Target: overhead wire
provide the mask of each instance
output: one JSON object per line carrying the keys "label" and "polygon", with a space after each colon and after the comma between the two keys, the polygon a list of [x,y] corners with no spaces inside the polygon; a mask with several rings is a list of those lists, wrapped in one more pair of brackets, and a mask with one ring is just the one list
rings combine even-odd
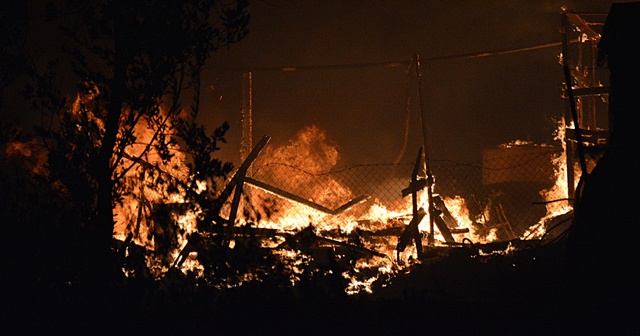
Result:
{"label": "overhead wire", "polygon": [[[305,65],[283,66],[247,67],[241,68],[230,68],[232,69],[246,71],[266,72],[273,71],[290,72],[301,71],[324,70],[346,69],[369,68],[374,67],[393,68],[411,66],[412,59],[408,60],[391,61],[383,62],[359,63],[327,64],[328,65]],[[422,61],[426,63],[456,60],[461,60],[504,55],[543,49],[561,46],[563,42],[559,41],[546,43],[526,46],[515,48],[501,49],[477,52],[429,57],[425,57]],[[575,43],[580,41],[577,38],[568,43]]]}
{"label": "overhead wire", "polygon": [[[265,67],[253,67],[242,69],[237,69],[246,72],[271,72],[275,71],[288,72],[322,70],[351,69],[378,67],[389,68],[407,67],[405,71],[409,74],[414,62],[413,58],[408,60],[366,63],[352,63],[340,64],[318,65],[277,66]],[[435,62],[471,59],[511,54],[531,51],[561,46],[564,41],[556,41],[547,43],[524,46],[516,48],[501,49],[486,51],[431,57],[426,57],[423,63],[431,63]],[[395,165],[399,163],[404,155],[408,139],[410,125],[411,99],[409,93],[407,96],[405,126],[403,144],[399,153],[394,161]],[[580,42],[576,39],[568,42],[569,43]],[[411,79],[407,79],[408,86]]]}
{"label": "overhead wire", "polygon": [[406,71],[405,71],[407,79],[406,84],[406,94],[405,121],[405,125],[404,136],[402,146],[400,151],[394,161],[396,165],[400,163],[405,153],[409,138],[410,121],[412,105],[411,106],[411,101],[412,93],[411,95],[412,81],[411,70],[413,62],[410,62],[407,67]]}

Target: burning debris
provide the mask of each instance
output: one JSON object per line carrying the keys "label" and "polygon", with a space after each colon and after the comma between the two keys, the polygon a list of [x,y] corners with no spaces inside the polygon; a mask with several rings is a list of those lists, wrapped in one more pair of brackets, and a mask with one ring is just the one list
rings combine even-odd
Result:
{"label": "burning debris", "polygon": [[[216,286],[235,286],[280,272],[289,277],[292,285],[320,274],[336,274],[343,278],[341,282],[346,294],[371,293],[376,288],[384,287],[403,268],[451,253],[457,249],[465,249],[469,256],[491,257],[530,247],[524,240],[539,239],[551,228],[557,228],[553,222],[557,215],[549,214],[523,233],[523,238],[517,237],[505,216],[496,221],[472,221],[463,197],[448,198],[434,193],[428,199],[429,178],[420,176],[423,172],[422,150],[417,155],[408,187],[398,192],[405,203],[399,205],[385,204],[369,195],[356,195],[347,187],[325,173],[337,164],[337,147],[326,144],[326,135],[314,126],[299,134],[297,141],[279,148],[267,147],[270,138],[266,136],[261,139],[220,193],[202,203],[211,205],[206,212],[193,213],[185,203],[160,203],[153,206],[153,216],[148,229],[142,231],[141,206],[130,208],[138,210],[138,216],[127,217],[130,223],[135,223],[136,231],[130,231],[120,250],[125,250],[134,243],[133,232],[151,232],[153,246],[148,247],[147,260],[154,260],[163,255],[164,260],[148,263],[156,277],[162,278],[173,268],[206,279]],[[510,230],[505,241],[511,245],[492,243],[504,230]],[[286,178],[282,183],[273,177]],[[556,195],[549,191],[548,200]],[[294,167],[308,167],[309,171]],[[272,174],[279,169],[281,174]]]}
{"label": "burning debris", "polygon": [[[611,218],[627,220],[629,201],[616,194],[616,200],[626,201],[622,214],[592,214],[586,204],[614,206],[607,200],[611,189],[603,184],[592,184],[585,189],[574,178],[588,173],[599,159],[600,140],[593,141],[588,164],[582,156],[579,165],[569,153],[583,145],[579,123],[559,122],[556,137],[563,149],[519,140],[485,151],[482,164],[464,168],[475,169],[476,190],[461,189],[456,176],[428,158],[428,151],[421,148],[412,163],[392,165],[400,171],[378,180],[355,169],[336,168],[340,158],[338,146],[317,126],[306,127],[283,146],[271,146],[268,135],[260,139],[229,178],[224,168],[211,162],[194,169],[198,157],[188,158],[179,141],[161,134],[167,129],[203,131],[181,123],[181,117],[163,111],[153,118],[143,118],[120,135],[130,140],[117,146],[114,157],[116,227],[112,235],[119,269],[129,285],[141,278],[163,290],[177,286],[189,291],[200,286],[226,293],[267,282],[295,296],[363,296],[384,291],[387,296],[427,298],[453,302],[471,302],[471,309],[478,309],[477,301],[461,301],[467,295],[485,299],[503,289],[491,281],[506,274],[508,283],[526,282],[529,274],[541,271],[537,258],[546,258],[546,263],[558,256],[556,242],[565,240],[574,221],[573,202],[580,200],[580,223],[595,231],[595,226]],[[65,120],[80,141],[57,142],[86,149],[68,148],[69,157],[57,158],[58,163],[77,155],[93,156],[105,126],[91,111],[92,95],[77,96]],[[53,180],[47,142],[13,139],[2,145],[1,157],[19,161],[29,174]],[[194,148],[217,149],[217,144],[197,138]],[[601,255],[615,255],[602,249],[588,251],[596,261]],[[372,186],[386,185],[392,195],[379,195]],[[526,200],[513,201],[513,189],[527,195]],[[600,237],[583,236],[582,249]],[[616,242],[605,245],[613,251],[622,251]],[[131,111],[121,110],[123,119],[132,118]],[[367,182],[355,182],[347,177],[349,173]],[[536,209],[525,216],[514,216],[530,208]],[[409,293],[419,287],[424,293]],[[594,264],[584,263],[585,272]],[[619,231],[608,230],[608,238]],[[618,178],[617,187],[625,184]]]}
{"label": "burning debris", "polygon": [[[427,177],[422,149],[400,178],[405,184],[394,189],[394,198],[358,191],[350,181],[334,173],[339,159],[338,147],[316,126],[304,129],[286,145],[279,147],[268,146],[270,138],[266,136],[260,140],[231,178],[223,182],[224,188],[216,192],[211,186],[222,181],[200,181],[189,175],[186,158],[176,143],[166,143],[167,154],[143,144],[157,140],[149,124],[140,121],[132,132],[138,141],[122,150],[122,162],[114,172],[122,178],[125,192],[114,210],[117,221],[114,233],[116,248],[121,258],[123,272],[130,277],[150,277],[167,281],[178,273],[195,277],[219,288],[235,287],[251,281],[262,281],[277,274],[294,286],[307,278],[330,274],[339,278],[336,282],[346,294],[370,293],[387,285],[397,275],[417,265],[455,253],[485,258],[526,249],[533,245],[523,242],[544,239],[558,239],[566,229],[567,218],[573,216],[566,195],[566,165],[561,154],[554,151],[555,184],[541,193],[547,212],[537,223],[515,228],[498,197],[482,205],[480,211],[470,211],[470,198],[451,194],[433,177]],[[33,162],[35,174],[48,155],[37,143],[14,141],[5,146],[4,154],[11,157],[23,157]],[[90,97],[79,97],[74,105],[78,108],[90,102]],[[565,124],[558,124],[558,140],[563,143]],[[496,166],[489,166],[491,180],[496,181]],[[81,119],[82,111],[73,110],[71,117]],[[512,143],[510,148],[532,144]],[[511,242],[509,249],[502,242]]]}

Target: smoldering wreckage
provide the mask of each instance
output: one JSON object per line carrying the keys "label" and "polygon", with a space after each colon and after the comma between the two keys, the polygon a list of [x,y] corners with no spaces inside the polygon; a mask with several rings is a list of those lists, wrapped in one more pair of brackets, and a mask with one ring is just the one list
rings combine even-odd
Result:
{"label": "smoldering wreckage", "polygon": [[[141,226],[127,228],[114,238],[114,249],[118,254],[122,269],[132,283],[138,278],[152,278],[164,288],[172,288],[190,295],[206,288],[215,288],[215,309],[195,314],[176,314],[183,319],[208,319],[209,329],[198,329],[202,324],[191,323],[192,331],[214,330],[232,332],[242,323],[257,322],[256,331],[270,327],[283,332],[304,326],[309,332],[338,333],[355,330],[372,332],[414,330],[435,331],[504,332],[525,333],[555,327],[567,332],[585,331],[594,326],[638,332],[629,322],[637,319],[637,252],[634,244],[639,228],[634,197],[627,196],[639,187],[637,161],[629,157],[639,149],[633,133],[639,123],[640,55],[630,47],[640,42],[640,3],[614,4],[603,23],[589,22],[589,15],[563,10],[563,64],[568,121],[575,127],[567,126],[563,153],[565,174],[558,179],[567,188],[545,202],[569,205],[524,229],[515,229],[504,219],[488,227],[480,220],[464,221],[453,208],[452,200],[441,196],[429,162],[428,146],[420,148],[401,194],[406,206],[373,218],[369,208],[363,218],[350,215],[371,196],[346,194],[321,202],[263,181],[251,172],[271,138],[264,136],[253,148],[216,198],[204,200],[208,210],[203,214],[189,213],[182,202],[155,204],[147,224],[155,249],[137,242]],[[571,47],[590,49],[601,68],[609,66],[610,86],[590,82],[583,63],[572,64]],[[610,124],[607,132],[588,124],[589,99],[607,100]],[[292,223],[283,210],[282,203],[309,211]],[[248,207],[257,200],[265,204],[260,215],[246,216]],[[486,233],[510,229],[509,239],[488,238]],[[198,300],[188,298],[180,307],[202,307]],[[600,158],[590,172],[586,165],[590,157]],[[382,328],[375,315],[391,323]],[[578,32],[581,36],[577,43],[568,35]],[[579,166],[580,180],[576,183],[574,167]],[[484,225],[485,235],[478,235],[478,227]],[[538,319],[536,327],[526,324]],[[337,188],[332,184],[323,189]]]}

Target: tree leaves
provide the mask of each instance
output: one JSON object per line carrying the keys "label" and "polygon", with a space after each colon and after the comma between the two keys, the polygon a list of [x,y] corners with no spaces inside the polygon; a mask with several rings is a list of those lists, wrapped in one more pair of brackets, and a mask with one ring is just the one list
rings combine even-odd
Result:
{"label": "tree leaves", "polygon": [[[31,101],[34,109],[56,118],[54,123],[39,129],[40,136],[49,139],[51,177],[65,186],[78,209],[78,219],[96,240],[91,245],[100,264],[98,255],[109,249],[113,230],[113,207],[130,199],[138,200],[141,207],[152,207],[147,193],[151,191],[158,195],[157,202],[167,201],[172,194],[185,193],[185,200],[210,199],[215,195],[217,182],[232,170],[231,164],[221,162],[216,156],[229,125],[225,123],[211,132],[195,121],[200,105],[200,74],[209,56],[221,46],[238,42],[245,36],[248,20],[247,1],[229,2],[202,0],[169,1],[153,0],[99,0],[81,1],[69,0],[45,4],[43,14],[46,22],[59,31],[66,39],[56,56],[42,73],[33,72],[31,82],[21,93]],[[175,169],[179,147],[183,147],[179,155],[184,158],[184,166]],[[198,183],[205,183],[208,187],[203,196]],[[189,102],[189,113],[183,113],[184,102]],[[140,216],[152,212],[139,210]],[[142,222],[138,219],[134,226],[139,227]],[[70,80],[76,85],[66,85]]]}

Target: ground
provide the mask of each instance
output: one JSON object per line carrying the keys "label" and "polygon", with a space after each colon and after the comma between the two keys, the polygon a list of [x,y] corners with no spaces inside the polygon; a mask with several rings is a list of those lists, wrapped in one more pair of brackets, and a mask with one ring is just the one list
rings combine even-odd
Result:
{"label": "ground", "polygon": [[[340,335],[345,334],[398,335],[406,333],[460,335],[598,334],[599,330],[639,332],[638,327],[631,324],[635,315],[625,315],[624,310],[609,307],[603,310],[591,310],[581,304],[592,301],[578,299],[588,294],[576,291],[567,261],[565,244],[561,241],[553,244],[523,243],[514,253],[476,255],[470,247],[431,252],[427,260],[415,264],[381,288],[376,288],[373,294],[348,296],[328,279],[320,277],[290,287],[279,280],[248,283],[233,289],[218,290],[188,279],[167,282],[163,286],[142,281],[115,288],[111,292],[92,294],[73,287],[43,296],[33,293],[19,305],[11,307],[4,325],[6,335],[17,335],[59,332],[88,335],[114,334],[199,335],[274,334]],[[618,320],[601,314],[608,311],[616,315],[623,311]]]}

